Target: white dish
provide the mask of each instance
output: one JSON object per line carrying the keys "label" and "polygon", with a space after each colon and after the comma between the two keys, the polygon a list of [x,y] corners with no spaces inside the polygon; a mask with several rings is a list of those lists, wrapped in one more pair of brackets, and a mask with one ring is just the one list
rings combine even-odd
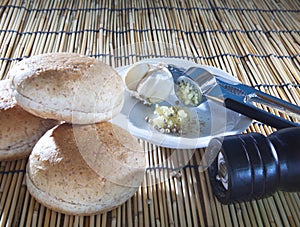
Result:
{"label": "white dish", "polygon": [[[160,133],[145,121],[145,117],[153,114],[154,106],[147,106],[133,97],[132,98],[126,90],[125,95],[125,102],[121,113],[111,120],[115,124],[127,130],[134,136],[159,146],[180,149],[187,149],[202,148],[207,146],[211,138],[218,136],[232,135],[240,133],[249,127],[252,120],[247,117],[232,111],[220,105],[210,101],[206,101],[196,108],[190,108],[194,121],[191,125],[191,130],[180,136],[176,135]],[[157,63],[161,62],[174,65],[180,68],[188,69],[188,68],[193,66],[202,67],[213,74],[223,78],[234,83],[239,83],[239,81],[226,72],[214,67],[196,64],[189,61],[171,58],[157,58],[144,60],[142,62]],[[116,69],[123,79],[127,69],[131,66],[125,66]],[[174,93],[170,95],[168,102],[172,105],[176,97]]]}

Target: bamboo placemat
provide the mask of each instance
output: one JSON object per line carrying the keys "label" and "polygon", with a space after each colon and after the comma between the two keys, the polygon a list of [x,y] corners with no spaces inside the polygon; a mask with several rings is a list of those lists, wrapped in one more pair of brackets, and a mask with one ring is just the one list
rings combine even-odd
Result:
{"label": "bamboo placemat", "polygon": [[[270,94],[291,102],[300,106],[300,47],[300,4],[299,0],[233,1],[210,0],[212,1],[182,0],[153,1],[135,0],[128,2],[124,0],[114,1],[40,1],[2,0],[0,4],[0,78],[5,78],[12,65],[24,58],[41,53],[62,51],[79,53],[95,57],[115,67],[133,63],[142,59],[156,57],[175,57],[213,66],[223,69],[247,84]],[[280,192],[266,199],[231,205],[222,205],[214,198],[210,186],[207,172],[201,172],[198,168],[204,149],[190,150],[178,150],[162,148],[142,141],[144,148],[148,153],[148,165],[143,184],[134,196],[123,205],[107,213],[89,217],[69,216],[54,212],[40,205],[29,195],[24,178],[27,159],[0,163],[0,226],[300,226],[300,194]],[[267,135],[275,130],[268,126],[254,121],[245,132],[257,132]]]}

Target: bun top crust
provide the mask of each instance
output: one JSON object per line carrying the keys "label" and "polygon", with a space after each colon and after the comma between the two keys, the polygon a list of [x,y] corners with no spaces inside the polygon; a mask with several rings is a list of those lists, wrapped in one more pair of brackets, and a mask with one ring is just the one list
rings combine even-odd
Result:
{"label": "bun top crust", "polygon": [[[59,201],[63,204],[71,204],[76,205],[76,207],[85,206],[89,207],[98,206],[98,211],[108,209],[120,204],[123,199],[128,197],[128,193],[134,192],[140,185],[143,178],[145,165],[145,155],[137,139],[132,137],[128,132],[108,122],[103,122],[98,124],[88,125],[79,125],[63,124],[49,131],[39,140],[30,156],[27,168],[27,176],[35,187],[41,191],[36,196],[44,195],[44,202],[49,205],[54,200]],[[59,207],[51,207],[55,210],[59,210],[65,213],[71,212],[65,210],[63,205]],[[49,201],[45,201],[45,198],[49,198]],[[122,141],[118,139],[122,137]]]}
{"label": "bun top crust", "polygon": [[1,94],[0,103],[0,111],[2,112],[6,110],[12,109],[12,108],[17,106],[17,103],[13,95],[13,91],[11,87],[11,82],[13,82],[9,79],[4,79],[6,80],[0,80],[0,96]]}
{"label": "bun top crust", "polygon": [[15,97],[19,104],[25,109],[35,115],[46,118],[51,118],[77,124],[88,124],[108,120],[120,112],[124,101],[124,86],[121,78],[114,69],[102,62],[93,58],[73,53],[50,53],[35,56],[25,59],[15,65],[9,72],[8,78],[13,78],[13,85],[15,88]]}
{"label": "bun top crust", "polygon": [[1,80],[0,83],[0,160],[4,161],[17,159],[22,158],[28,156],[37,140],[49,129],[56,125],[57,121],[43,119],[35,116],[27,112],[20,107],[17,103],[13,95],[13,91],[11,88],[11,80]]}

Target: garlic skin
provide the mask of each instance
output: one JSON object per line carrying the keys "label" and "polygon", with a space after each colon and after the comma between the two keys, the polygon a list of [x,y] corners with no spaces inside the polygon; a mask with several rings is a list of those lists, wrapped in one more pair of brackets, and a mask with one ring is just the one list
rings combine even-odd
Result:
{"label": "garlic skin", "polygon": [[129,68],[125,75],[125,84],[128,91],[131,95],[142,101],[146,104],[158,103],[162,101],[166,100],[173,90],[174,88],[174,83],[172,75],[169,70],[165,66],[165,64],[161,63],[157,64],[141,63],[137,63]]}

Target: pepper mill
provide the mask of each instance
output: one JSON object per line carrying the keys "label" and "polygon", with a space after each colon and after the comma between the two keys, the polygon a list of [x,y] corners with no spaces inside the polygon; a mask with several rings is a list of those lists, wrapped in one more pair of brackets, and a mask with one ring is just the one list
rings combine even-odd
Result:
{"label": "pepper mill", "polygon": [[207,148],[206,152],[217,152],[217,156],[208,169],[211,184],[214,194],[221,203],[226,204],[263,198],[271,195],[278,190],[293,192],[300,191],[300,127],[292,127],[277,131],[267,137],[258,133],[252,133],[229,136],[215,138],[211,139]]}

